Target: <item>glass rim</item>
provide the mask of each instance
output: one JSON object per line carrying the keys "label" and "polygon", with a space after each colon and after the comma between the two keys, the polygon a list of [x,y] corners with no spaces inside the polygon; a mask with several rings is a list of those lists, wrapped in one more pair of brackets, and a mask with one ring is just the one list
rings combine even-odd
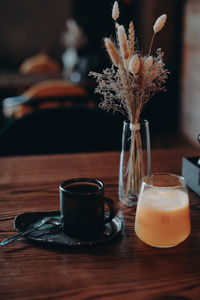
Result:
{"label": "glass rim", "polygon": [[65,192],[65,193],[77,196],[81,194],[79,192],[69,191],[67,188],[67,186],[71,186],[73,184],[79,183],[83,184],[86,183],[91,184],[91,183],[97,186],[98,186],[99,189],[96,191],[91,192],[87,192],[87,195],[94,195],[101,194],[104,190],[104,184],[100,180],[93,178],[71,178],[73,179],[69,179],[62,182],[59,186],[60,191]]}
{"label": "glass rim", "polygon": [[[176,174],[165,172],[158,173],[160,172],[156,173],[153,173],[149,175],[144,176],[142,179],[142,184],[143,184],[147,187],[157,188],[174,189],[176,189],[184,186],[185,188],[186,186],[186,182],[183,176],[181,176]],[[166,176],[173,177],[179,179],[180,183],[181,184],[176,185],[166,186],[162,186],[146,183],[148,182],[145,182],[146,179],[152,177],[153,179],[153,176],[159,176],[157,175],[162,176]]]}
{"label": "glass rim", "polygon": [[[148,120],[144,119],[140,119],[139,118],[138,123],[142,125],[143,124],[149,124]],[[126,120],[122,121],[125,122],[123,123],[129,125],[131,123],[130,120]]]}

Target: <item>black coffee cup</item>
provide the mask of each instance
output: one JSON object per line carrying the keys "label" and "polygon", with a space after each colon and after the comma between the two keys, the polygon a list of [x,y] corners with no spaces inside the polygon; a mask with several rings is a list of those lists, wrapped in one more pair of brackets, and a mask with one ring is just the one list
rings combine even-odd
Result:
{"label": "black coffee cup", "polygon": [[[105,224],[109,222],[113,219],[116,214],[116,211],[114,203],[111,199],[104,197],[104,184],[100,181],[96,179],[88,178],[76,178],[65,181],[60,184],[60,210],[63,228],[63,232],[73,237],[84,237],[88,236],[95,235],[102,232],[105,228]],[[109,208],[109,215],[105,217],[105,204],[107,204]]]}

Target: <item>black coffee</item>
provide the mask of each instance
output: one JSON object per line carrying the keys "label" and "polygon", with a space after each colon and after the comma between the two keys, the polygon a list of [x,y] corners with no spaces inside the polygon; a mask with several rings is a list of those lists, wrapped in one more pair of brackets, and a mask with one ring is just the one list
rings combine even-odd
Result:
{"label": "black coffee", "polygon": [[90,184],[86,184],[82,183],[84,184],[76,184],[70,185],[65,187],[66,191],[68,191],[74,193],[83,194],[87,194],[96,193],[100,191],[99,187],[96,185]]}
{"label": "black coffee", "polygon": [[[111,221],[115,215],[114,202],[111,200],[104,197],[104,187],[103,183],[98,180],[89,178],[76,178],[74,179],[66,180],[60,184],[60,212],[62,220],[63,230],[64,233],[70,236],[79,237],[83,237],[95,235],[100,233],[104,230],[105,224]],[[110,212],[109,216],[105,218],[104,208],[105,202],[109,206]]]}

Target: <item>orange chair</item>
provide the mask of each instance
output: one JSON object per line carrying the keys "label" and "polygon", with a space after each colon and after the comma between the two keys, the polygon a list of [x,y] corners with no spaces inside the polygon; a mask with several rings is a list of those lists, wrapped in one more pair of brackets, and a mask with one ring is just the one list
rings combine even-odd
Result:
{"label": "orange chair", "polygon": [[7,118],[13,117],[14,118],[19,118],[26,114],[31,112],[36,109],[40,109],[50,107],[64,106],[68,106],[78,104],[83,104],[89,106],[95,106],[95,103],[89,99],[86,90],[81,86],[77,84],[71,83],[64,80],[49,80],[40,82],[32,86],[23,93],[22,95],[14,97],[4,99],[2,103],[2,107],[3,115]]}

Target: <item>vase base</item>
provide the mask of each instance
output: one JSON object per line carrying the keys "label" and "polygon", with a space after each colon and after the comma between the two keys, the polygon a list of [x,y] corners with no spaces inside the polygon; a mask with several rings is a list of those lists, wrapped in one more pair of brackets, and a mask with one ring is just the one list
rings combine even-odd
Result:
{"label": "vase base", "polygon": [[119,196],[120,203],[121,201],[125,206],[132,207],[136,205],[138,200],[138,195],[128,196],[123,194],[123,195],[119,193],[118,197]]}

